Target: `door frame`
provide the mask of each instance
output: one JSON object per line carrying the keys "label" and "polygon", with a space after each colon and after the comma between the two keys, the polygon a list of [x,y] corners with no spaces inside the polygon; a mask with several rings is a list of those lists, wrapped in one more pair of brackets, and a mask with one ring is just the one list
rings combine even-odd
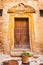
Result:
{"label": "door frame", "polygon": [[[32,16],[32,13],[28,13],[24,15],[24,14],[23,15],[22,14],[18,14],[14,16],[14,18],[19,18],[22,17],[22,18],[29,18],[28,24],[29,23],[29,37],[30,37],[30,49],[15,49],[13,44],[13,45],[14,52],[16,50],[17,51],[18,50],[18,51],[32,51],[33,50],[33,43],[32,43],[32,28],[33,28],[33,25],[32,25],[33,24],[32,21],[33,21],[33,16]],[[33,30],[33,32],[35,31]],[[32,24],[31,23],[32,23]],[[14,25],[15,26],[15,25]]]}
{"label": "door frame", "polygon": [[[11,33],[10,32],[10,31],[9,32],[9,34],[11,34],[11,35],[10,36],[11,41],[10,39],[11,44],[10,42],[11,52],[14,51],[21,51],[19,52],[23,51],[21,52],[26,51],[33,51],[33,47],[34,37],[33,33],[34,35],[34,18],[33,20],[34,16],[33,18],[33,13],[17,13],[19,14],[15,13],[10,13],[10,16],[9,27],[11,23],[12,27],[13,28],[11,28],[8,30],[12,29],[11,30],[12,30],[12,33]],[[29,25],[29,31],[30,43],[30,49],[14,49],[14,28],[15,24],[13,23],[15,23],[14,18],[18,18],[19,17],[29,18],[29,23],[28,21]],[[13,24],[14,25],[12,25],[12,24]],[[13,38],[12,39],[12,37],[13,37]]]}

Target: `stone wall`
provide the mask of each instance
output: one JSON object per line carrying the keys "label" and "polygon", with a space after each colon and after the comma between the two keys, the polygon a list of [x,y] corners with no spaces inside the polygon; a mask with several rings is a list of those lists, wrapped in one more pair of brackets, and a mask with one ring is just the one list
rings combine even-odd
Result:
{"label": "stone wall", "polygon": [[[8,34],[8,29],[9,17],[9,13],[8,15],[7,10],[13,6],[14,6],[15,1],[17,3],[16,0],[14,1],[15,0],[2,0],[4,1],[0,1],[0,9],[3,9],[3,14],[4,15],[0,16],[0,48],[2,49],[3,53],[9,53],[11,51],[10,42],[11,44]],[[30,7],[31,5],[34,9],[35,7],[36,13],[33,15],[34,19],[34,35],[33,33],[34,37],[34,38],[32,42],[33,44],[33,51],[38,53],[42,53],[43,51],[43,17],[40,17],[40,14],[39,9],[43,9],[43,2],[39,2],[37,1],[31,2],[32,1],[28,2],[27,0],[25,0],[25,3],[24,0],[23,1],[25,4],[27,2],[28,5],[30,3]],[[19,0],[17,0],[17,1],[18,1]],[[20,0],[19,1],[20,3]]]}

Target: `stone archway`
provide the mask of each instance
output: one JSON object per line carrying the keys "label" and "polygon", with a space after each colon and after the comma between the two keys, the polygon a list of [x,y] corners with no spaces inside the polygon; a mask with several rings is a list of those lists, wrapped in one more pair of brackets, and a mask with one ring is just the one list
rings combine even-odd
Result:
{"label": "stone archway", "polygon": [[[18,3],[22,3],[31,7],[36,11],[38,10],[37,7],[37,5],[31,1],[28,3],[24,2],[20,2],[14,3],[16,2],[6,5],[3,10],[3,17],[4,25],[3,25],[6,33],[4,37],[4,43],[6,47],[4,48],[8,50],[6,51],[9,51],[11,49],[9,45],[10,45],[11,42],[10,41],[8,35],[8,31],[9,19],[9,14],[7,13],[8,11],[8,9],[12,8],[14,6],[20,4]],[[31,14],[30,16],[32,16]],[[6,45],[5,43],[6,41]],[[6,19],[5,20],[5,18],[6,18]],[[7,28],[7,29],[6,30],[6,28]],[[13,40],[13,42],[14,42],[14,41]],[[8,45],[8,43],[9,43],[9,44]],[[7,48],[7,46],[8,46],[8,47]],[[9,48],[10,48],[10,49],[9,50]]]}

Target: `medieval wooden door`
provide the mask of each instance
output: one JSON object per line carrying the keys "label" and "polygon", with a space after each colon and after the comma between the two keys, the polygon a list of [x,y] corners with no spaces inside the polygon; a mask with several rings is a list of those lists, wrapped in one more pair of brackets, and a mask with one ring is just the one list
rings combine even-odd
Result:
{"label": "medieval wooden door", "polygon": [[29,40],[29,27],[28,18],[15,18],[15,22],[14,33],[14,40],[15,40],[14,44],[14,48],[18,49],[16,48],[20,49],[19,48],[25,49],[29,48],[30,45]]}

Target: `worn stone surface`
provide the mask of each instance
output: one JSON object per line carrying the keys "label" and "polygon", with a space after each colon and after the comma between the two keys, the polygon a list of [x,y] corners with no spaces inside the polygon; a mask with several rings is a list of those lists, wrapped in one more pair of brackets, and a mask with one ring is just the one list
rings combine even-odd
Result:
{"label": "worn stone surface", "polygon": [[[31,1],[31,0],[25,0],[25,1],[24,0],[23,1],[21,0],[18,1],[18,0],[0,0],[0,9],[3,9],[3,15],[2,16],[0,16],[0,48],[4,50],[4,53],[9,53],[11,51],[11,49],[13,49],[13,45],[12,44],[14,43],[14,40],[13,40],[13,33],[12,33],[13,31],[12,31],[13,29],[9,29],[14,27],[12,27],[12,24],[10,28],[9,25],[14,23],[11,23],[10,21],[12,20],[13,22],[12,15],[11,16],[9,16],[10,14],[7,13],[8,9],[12,8],[14,6],[19,2],[20,3],[20,2],[22,3],[23,2],[24,4],[27,4],[29,6],[33,7],[35,9],[35,14],[32,15],[34,17],[32,19],[34,20],[32,22],[34,21],[34,23],[32,23],[32,26],[34,24],[34,26],[32,27],[32,31],[35,31],[31,33],[31,36],[33,36],[31,37],[33,39],[31,40],[32,41],[32,49],[34,52],[37,52],[37,53],[43,53],[43,17],[40,17],[40,12],[39,11],[40,9],[43,9],[43,2],[41,2],[41,0],[38,1],[34,1],[33,0]],[[11,33],[11,36],[10,36],[10,33]],[[35,27],[33,28],[33,27]],[[13,43],[12,42],[13,41]],[[10,23],[9,22],[10,22]],[[34,30],[33,30],[34,29]]]}

